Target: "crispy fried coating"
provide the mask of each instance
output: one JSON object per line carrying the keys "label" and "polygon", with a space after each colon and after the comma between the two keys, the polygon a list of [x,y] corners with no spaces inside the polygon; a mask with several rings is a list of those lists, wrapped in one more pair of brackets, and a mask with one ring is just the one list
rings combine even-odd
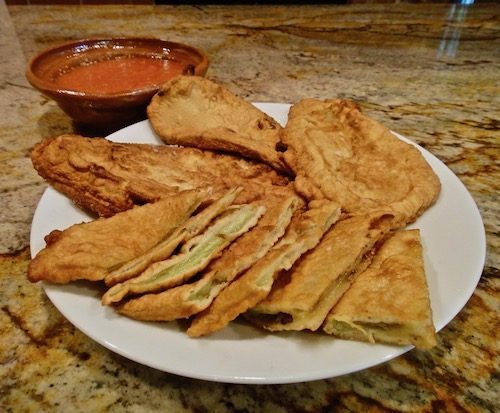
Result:
{"label": "crispy fried coating", "polygon": [[196,76],[179,76],[165,83],[160,90],[153,98],[148,108],[148,116],[153,127],[162,140],[169,144],[175,144],[213,150],[237,153],[245,157],[260,160],[283,172],[290,171],[281,159],[275,148],[279,141],[280,125],[272,118],[258,109],[249,102],[235,95],[225,88],[205,78]]}
{"label": "crispy fried coating", "polygon": [[304,204],[298,196],[285,192],[262,201],[266,211],[255,227],[232,243],[220,257],[211,262],[208,268],[199,280],[170,289],[160,293],[148,294],[126,301],[117,307],[118,312],[135,319],[153,321],[166,321],[189,317],[207,308],[220,291],[238,275],[249,268],[258,260],[263,257],[284,233],[294,212]]}
{"label": "crispy fried coating", "polygon": [[43,280],[55,283],[67,283],[71,281],[82,279],[95,281],[104,279],[107,274],[118,266],[145,253],[174,231],[180,225],[185,222],[201,203],[207,198],[205,193],[184,192],[173,198],[167,198],[154,203],[138,206],[108,218],[102,218],[86,223],[76,224],[62,231],[54,231],[46,237],[47,245],[30,263],[28,270],[28,279],[33,282]]}
{"label": "crispy fried coating", "polygon": [[268,295],[276,278],[281,271],[289,269],[300,256],[317,245],[324,234],[340,216],[340,207],[328,201],[312,201],[307,211],[296,216],[292,220],[283,238],[261,259],[247,271],[221,291],[210,306],[204,311],[198,314],[187,331],[189,336],[196,337],[208,334],[220,330],[242,313],[253,307]]}
{"label": "crispy fried coating", "polygon": [[122,282],[138,275],[154,262],[160,261],[169,257],[174,250],[180,243],[185,242],[197,235],[207,227],[214,218],[230,207],[239,192],[241,192],[241,188],[233,188],[227,192],[224,196],[212,203],[197,214],[191,217],[184,223],[178,226],[171,234],[145,253],[125,263],[115,270],[107,274],[104,280],[107,286],[111,286],[119,282]]}
{"label": "crispy fried coating", "polygon": [[418,229],[396,232],[384,243],[368,268],[358,276],[351,287],[329,314],[323,326],[323,331],[341,338],[402,345],[412,344],[425,350],[436,345],[435,330],[433,324],[428,290],[424,267],[422,246]]}
{"label": "crispy fried coating", "polygon": [[103,304],[108,305],[119,301],[129,294],[145,293],[165,290],[171,287],[179,285],[200,271],[207,267],[211,260],[220,255],[223,250],[235,239],[246,232],[256,224],[265,211],[265,208],[256,204],[246,204],[229,210],[221,216],[217,218],[205,232],[191,239],[183,245],[179,253],[166,260],[153,263],[149,267],[136,277],[115,285],[105,293],[102,299]]}
{"label": "crispy fried coating", "polygon": [[349,217],[338,222],[328,231],[317,246],[299,259],[289,272],[280,276],[274,284],[270,294],[246,315],[249,320],[271,331],[290,330],[315,330],[320,327],[328,313],[348,288],[360,269],[366,268],[372,258],[374,247],[390,230],[394,218],[393,214],[373,213],[371,214]]}
{"label": "crispy fried coating", "polygon": [[374,120],[363,115],[353,103],[345,100],[325,100],[305,99],[292,106],[290,110],[287,124],[283,131],[281,140],[288,147],[283,157],[296,175],[295,185],[297,190],[308,199],[318,199],[327,198],[341,205],[343,211],[352,214],[361,214],[376,210],[391,211],[400,218],[394,224],[401,226],[413,221],[429,206],[436,200],[440,190],[440,183],[438,178],[421,154],[415,147],[400,140],[386,128]]}
{"label": "crispy fried coating", "polygon": [[280,175],[266,165],[231,156],[191,148],[138,144],[113,143],[101,138],[86,138],[75,135],[63,135],[53,139],[45,139],[34,148],[31,154],[33,164],[38,173],[57,189],[67,196],[82,208],[102,216],[111,216],[117,212],[126,210],[137,204],[153,202],[163,197],[170,197],[187,190],[203,190],[211,189],[212,201],[218,198],[231,188],[241,186],[243,190],[236,199],[237,203],[249,203],[266,197],[266,193],[272,193],[274,188],[288,185],[290,180]]}

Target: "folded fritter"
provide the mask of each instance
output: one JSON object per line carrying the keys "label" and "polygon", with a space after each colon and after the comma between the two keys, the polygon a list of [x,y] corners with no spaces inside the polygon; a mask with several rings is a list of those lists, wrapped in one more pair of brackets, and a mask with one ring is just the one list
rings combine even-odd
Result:
{"label": "folded fritter", "polygon": [[422,247],[418,229],[395,232],[381,247],[370,266],[358,276],[351,287],[329,314],[323,326],[324,331],[341,338],[402,345],[411,344],[427,350],[436,344],[435,331],[432,320],[432,316],[422,254]]}
{"label": "folded fritter", "polygon": [[240,186],[244,188],[235,201],[241,204],[255,201],[264,198],[276,188],[288,185],[289,181],[266,165],[226,155],[190,148],[137,144],[112,143],[104,139],[94,138],[85,138],[74,135],[63,135],[53,139],[45,139],[35,147],[31,154],[33,164],[38,173],[57,189],[66,195],[83,209],[96,213],[101,216],[110,216],[117,212],[126,210],[137,204],[152,202],[164,197],[174,196],[182,191],[211,189],[212,200],[217,199],[231,188]]}
{"label": "folded fritter", "polygon": [[279,140],[279,135],[281,127],[275,120],[258,109],[249,102],[235,95],[225,88],[205,78],[196,76],[179,76],[165,83],[160,90],[153,98],[147,110],[149,119],[155,131],[166,143],[197,147],[197,148],[238,153],[243,156],[263,161],[280,171],[286,172],[290,171],[279,157],[275,147]]}
{"label": "folded fritter", "polygon": [[268,295],[272,287],[274,281],[281,271],[289,269],[300,256],[317,245],[324,234],[339,217],[341,208],[328,201],[312,201],[307,211],[294,217],[289,226],[284,237],[261,259],[255,263],[252,267],[220,292],[213,302],[207,309],[196,316],[187,332],[191,337],[195,337],[211,333],[221,329],[243,312],[254,306]]}
{"label": "folded fritter", "polygon": [[102,299],[103,304],[107,305],[120,301],[127,295],[157,291],[161,291],[180,284],[208,266],[211,260],[218,256],[231,242],[254,226],[265,211],[265,207],[249,204],[236,207],[228,211],[220,217],[203,233],[191,239],[183,245],[179,253],[166,260],[153,263],[137,277],[115,285],[105,293]]}
{"label": "folded fritter", "polygon": [[207,308],[220,291],[238,275],[249,268],[267,253],[272,246],[282,237],[290,221],[293,214],[302,204],[302,200],[293,194],[285,193],[262,201],[266,211],[255,227],[233,242],[223,254],[212,262],[200,279],[192,283],[183,285],[155,294],[148,294],[126,301],[117,308],[120,313],[135,319],[153,321],[166,321],[189,317]]}
{"label": "folded fritter", "polygon": [[281,139],[288,149],[284,153],[285,160],[296,175],[295,185],[297,190],[308,199],[318,199],[327,198],[341,205],[343,211],[352,214],[367,213],[376,210],[391,211],[399,218],[394,222],[400,227],[414,220],[430,205],[435,201],[440,190],[440,183],[438,178],[421,154],[415,147],[400,140],[386,128],[374,120],[363,115],[352,102],[344,100],[325,100],[305,99],[292,106]]}
{"label": "folded fritter", "polygon": [[179,194],[177,197],[164,199],[154,203],[135,207],[127,211],[119,213],[109,218],[101,218],[91,222],[74,225],[62,231],[55,230],[46,237],[47,247],[41,250],[31,262],[28,269],[28,277],[30,281],[46,280],[55,283],[65,283],[75,280],[83,279],[96,281],[104,279],[107,274],[123,264],[143,254],[159,243],[177,228],[185,222],[201,203],[206,200],[206,194],[202,193],[187,192]]}
{"label": "folded fritter", "polygon": [[338,222],[327,232],[316,248],[301,257],[288,273],[280,276],[273,286],[271,293],[245,315],[251,321],[271,331],[290,330],[318,329],[331,309],[349,287],[359,271],[365,268],[371,260],[375,246],[390,230],[394,216],[390,214],[374,213],[367,215],[353,216]]}
{"label": "folded fritter", "polygon": [[145,253],[125,263],[106,275],[104,280],[107,286],[111,286],[119,282],[125,281],[138,275],[153,263],[168,258],[178,245],[188,240],[197,235],[207,227],[213,219],[227,209],[234,201],[241,188],[234,188],[229,191],[222,197],[211,204],[194,216],[190,218],[184,223],[176,228],[171,234]]}

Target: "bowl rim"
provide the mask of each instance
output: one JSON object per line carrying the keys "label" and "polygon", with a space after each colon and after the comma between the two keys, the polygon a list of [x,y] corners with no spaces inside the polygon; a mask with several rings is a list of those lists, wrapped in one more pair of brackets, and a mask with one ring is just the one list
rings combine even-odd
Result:
{"label": "bowl rim", "polygon": [[[30,58],[25,73],[26,78],[31,85],[43,93],[53,96],[57,95],[88,100],[108,100],[118,98],[134,97],[142,95],[153,94],[158,90],[158,86],[149,86],[142,88],[128,91],[111,93],[91,93],[55,87],[55,85],[51,82],[44,80],[35,74],[33,67],[36,62],[41,60],[46,56],[58,51],[64,52],[65,49],[70,50],[74,47],[83,44],[104,42],[113,43],[127,42],[132,43],[161,43],[166,45],[171,49],[179,49],[186,50],[199,56],[201,59],[199,63],[195,65],[195,73],[204,72],[208,69],[209,61],[208,56],[199,48],[186,44],[155,37],[139,36],[120,36],[118,37],[88,37],[59,43],[40,51]],[[86,53],[83,49],[80,53]]]}

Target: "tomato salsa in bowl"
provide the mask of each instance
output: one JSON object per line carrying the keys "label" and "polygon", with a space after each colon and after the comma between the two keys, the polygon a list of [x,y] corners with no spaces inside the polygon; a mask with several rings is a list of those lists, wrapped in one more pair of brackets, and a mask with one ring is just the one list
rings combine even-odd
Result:
{"label": "tomato salsa in bowl", "polygon": [[78,124],[96,130],[112,130],[145,118],[146,114],[145,110],[150,100],[164,82],[177,75],[186,74],[204,76],[208,68],[208,57],[200,50],[187,45],[151,38],[111,38],[107,39],[86,39],[65,43],[43,51],[31,59],[26,72],[27,80],[41,92],[56,101],[63,111]]}

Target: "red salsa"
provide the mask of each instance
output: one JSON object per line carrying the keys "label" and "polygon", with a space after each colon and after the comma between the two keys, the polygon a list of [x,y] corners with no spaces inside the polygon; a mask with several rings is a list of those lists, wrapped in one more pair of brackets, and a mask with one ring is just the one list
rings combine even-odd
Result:
{"label": "red salsa", "polygon": [[186,61],[171,59],[167,60],[151,56],[123,56],[112,59],[94,61],[80,65],[62,73],[54,79],[55,85],[62,89],[95,94],[110,94],[129,91],[163,83],[175,75],[182,74],[186,69],[188,65]]}

